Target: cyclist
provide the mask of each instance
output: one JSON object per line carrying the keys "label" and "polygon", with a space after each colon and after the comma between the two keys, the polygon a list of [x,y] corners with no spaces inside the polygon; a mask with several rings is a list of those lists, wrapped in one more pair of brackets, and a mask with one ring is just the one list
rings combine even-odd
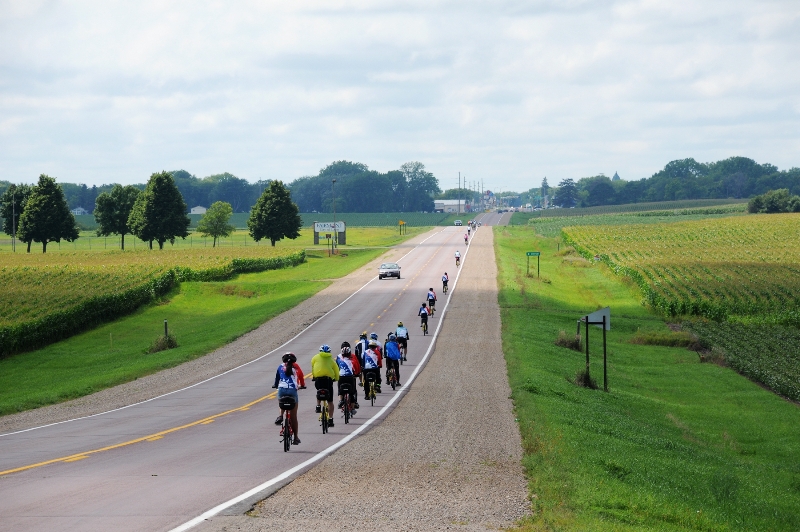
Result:
{"label": "cyclist", "polygon": [[460,264],[461,255],[459,250],[456,250],[455,255],[455,260],[457,268]]}
{"label": "cyclist", "polygon": [[420,326],[422,327],[427,324],[428,321],[428,317],[429,313],[428,312],[427,305],[424,301],[418,312],[418,316],[420,316],[421,320],[421,324]]}
{"label": "cyclist", "polygon": [[345,341],[341,343],[341,349],[340,353],[337,357],[336,362],[339,368],[339,379],[338,394],[340,398],[339,408],[344,407],[344,399],[341,388],[343,384],[349,384],[351,390],[350,394],[351,404],[354,409],[358,409],[356,389],[356,378],[361,372],[361,368],[357,356],[351,352],[351,348],[349,342]]}
{"label": "cyclist", "polygon": [[409,333],[408,329],[404,326],[402,321],[399,321],[395,332],[396,340],[401,347],[402,345],[405,355],[402,357],[404,362],[407,360],[407,344],[409,337]]}
{"label": "cyclist", "polygon": [[467,235],[469,236],[471,233],[471,222],[468,227],[468,230]]}
{"label": "cyclist", "polygon": [[444,272],[443,277],[442,275],[443,292],[447,292],[449,279],[447,272]]}
{"label": "cyclist", "polygon": [[428,305],[431,317],[435,312],[435,305],[437,298],[435,293],[432,287],[430,287],[427,296]]}
{"label": "cyclist", "polygon": [[353,350],[358,358],[359,363],[363,365],[363,353],[367,350],[368,344],[367,333],[368,332],[364,331],[359,335],[359,339],[356,344]]}
{"label": "cyclist", "polygon": [[468,245],[468,238],[469,238],[468,234],[464,234],[464,239],[465,245]]}
{"label": "cyclist", "polygon": [[[373,340],[376,345],[374,348],[377,352],[381,361],[380,367],[383,367],[382,362],[384,355],[380,346],[379,338],[377,333],[374,332],[370,334],[370,344]],[[381,384],[380,372],[377,373],[376,389],[376,393],[381,393],[380,383]],[[362,369],[364,365],[362,361]]]}
{"label": "cyclist", "polygon": [[[378,342],[374,339],[370,339],[367,350],[364,355],[364,365],[362,371],[365,383],[367,382],[366,374],[371,374],[375,376],[376,386],[376,394],[377,392],[377,384],[380,380],[380,369],[383,365],[381,351]],[[369,391],[365,384],[365,400],[370,400]]]}
{"label": "cyclist", "polygon": [[388,381],[388,370],[393,367],[397,381],[397,385],[400,386],[399,363],[401,355],[396,336],[394,334],[390,334],[388,340],[384,345],[384,351],[386,356],[387,368],[387,383]]}
{"label": "cyclist", "polygon": [[[334,410],[333,399],[333,382],[339,380],[339,369],[331,354],[331,349],[326,343],[320,347],[320,352],[312,358],[311,362],[312,366],[312,379],[317,390],[326,390],[328,395],[328,409],[329,417],[328,426],[333,427],[333,414]],[[321,401],[317,399],[316,413],[321,413]]]}
{"label": "cyclist", "polygon": [[[296,362],[296,356],[290,352],[286,352],[282,358],[282,363],[277,369],[273,387],[278,389],[277,399],[287,396],[293,397],[295,401],[295,405],[291,412],[290,422],[294,437],[293,444],[296,445],[301,443],[299,438],[298,431],[297,410],[299,402],[298,397],[298,389],[305,389],[304,375],[302,370]],[[283,411],[275,421],[275,425],[280,425],[283,421]]]}

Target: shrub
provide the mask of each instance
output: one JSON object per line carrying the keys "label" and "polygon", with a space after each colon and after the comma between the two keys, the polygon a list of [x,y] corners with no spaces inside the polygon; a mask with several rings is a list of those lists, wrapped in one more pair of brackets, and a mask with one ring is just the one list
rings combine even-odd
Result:
{"label": "shrub", "polygon": [[578,334],[571,337],[563,330],[561,330],[555,342],[555,345],[575,350],[580,352],[582,350],[581,343],[581,338]]}
{"label": "shrub", "polygon": [[597,382],[584,370],[582,370],[577,372],[575,376],[574,383],[578,386],[595,390],[598,389]]}
{"label": "shrub", "polygon": [[178,343],[176,337],[173,333],[169,333],[167,336],[161,335],[156,338],[148,349],[146,353],[154,353],[178,347]]}

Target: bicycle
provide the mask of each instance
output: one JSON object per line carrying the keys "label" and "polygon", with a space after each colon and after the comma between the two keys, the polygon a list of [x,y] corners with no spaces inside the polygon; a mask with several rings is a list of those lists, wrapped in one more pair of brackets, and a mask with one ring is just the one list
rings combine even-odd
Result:
{"label": "bicycle", "polygon": [[345,424],[349,424],[349,421],[352,414],[351,408],[350,393],[350,385],[346,383],[340,385],[340,389],[343,399],[343,404],[342,408],[344,419]]}
{"label": "bicycle", "polygon": [[427,335],[428,333],[428,324],[426,319],[425,321],[423,321],[421,325],[423,330],[423,335]]}
{"label": "bicycle", "polygon": [[448,285],[447,283],[443,283],[442,292],[443,294],[447,294],[448,292]]}
{"label": "bicycle", "polygon": [[281,441],[283,442],[284,452],[288,452],[290,450],[293,440],[294,435],[291,426],[291,411],[296,407],[296,402],[294,398],[289,396],[284,396],[279,399],[279,406],[282,412],[284,419],[280,431]]}
{"label": "bicycle", "polygon": [[376,377],[374,373],[370,372],[365,374],[365,385],[367,389],[366,395],[371,401],[371,406],[374,406],[375,400],[376,399],[375,386]]}
{"label": "bicycle", "polygon": [[460,257],[457,257],[456,260],[456,266],[459,267],[460,267],[461,262]]}
{"label": "bicycle", "polygon": [[397,385],[397,379],[395,371],[393,367],[389,367],[387,371],[387,380],[388,382],[391,386],[393,390],[395,390]]}
{"label": "bicycle", "polygon": [[435,313],[435,301],[431,302],[433,301],[429,300],[429,305],[428,305],[430,317],[433,317]]}
{"label": "bicycle", "polygon": [[322,428],[323,435],[328,432],[330,418],[329,417],[329,412],[328,408],[329,406],[327,394],[327,390],[317,390],[317,398],[321,403],[320,423]]}
{"label": "bicycle", "polygon": [[406,359],[407,348],[405,344],[400,344],[399,349],[400,347],[400,352],[401,356],[400,361],[400,365],[404,364],[403,363]]}

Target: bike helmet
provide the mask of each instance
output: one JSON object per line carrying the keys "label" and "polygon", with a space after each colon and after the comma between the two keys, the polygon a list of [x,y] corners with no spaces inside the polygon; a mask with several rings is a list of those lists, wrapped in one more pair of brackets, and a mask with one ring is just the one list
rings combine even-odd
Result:
{"label": "bike helmet", "polygon": [[331,351],[330,345],[324,344],[321,346],[320,347],[320,351],[323,352],[330,353]]}
{"label": "bike helmet", "polygon": [[393,334],[389,334],[389,341],[394,341],[396,340],[396,336]]}
{"label": "bike helmet", "polygon": [[342,348],[346,348],[344,347],[350,348],[351,346],[349,342],[347,341],[343,341],[340,347]]}
{"label": "bike helmet", "polygon": [[425,302],[423,302],[422,305],[422,307],[427,307],[427,303]]}
{"label": "bike helmet", "polygon": [[285,363],[289,363],[294,364],[297,360],[296,356],[292,353],[290,352],[286,352],[282,357],[282,361]]}
{"label": "bike helmet", "polygon": [[403,327],[403,322],[401,321],[399,321],[397,325],[399,327]]}
{"label": "bike helmet", "polygon": [[379,345],[377,341],[378,340],[373,339],[369,341],[368,346],[371,347],[376,347]]}
{"label": "bike helmet", "polygon": [[348,346],[344,346],[341,351],[341,353],[343,356],[350,357],[351,355],[351,350],[349,344]]}
{"label": "bike helmet", "polygon": [[367,332],[365,331],[363,331],[360,335],[359,337],[362,338],[367,338]]}
{"label": "bike helmet", "polygon": [[429,290],[432,291],[433,291],[433,287],[430,287]]}
{"label": "bike helmet", "polygon": [[370,339],[376,341],[377,343],[378,337],[377,333],[373,332],[370,335]]}

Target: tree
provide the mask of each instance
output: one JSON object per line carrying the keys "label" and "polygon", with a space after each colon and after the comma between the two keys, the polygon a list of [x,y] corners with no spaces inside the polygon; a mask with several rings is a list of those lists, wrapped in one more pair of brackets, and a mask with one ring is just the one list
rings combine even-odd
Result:
{"label": "tree", "polygon": [[132,233],[143,241],[149,241],[151,250],[153,240],[158,241],[159,249],[163,249],[164,242],[168,240],[173,244],[176,237],[186,238],[190,221],[186,213],[187,207],[175,183],[171,173],[163,171],[152,174],[143,192],[137,197],[128,219],[128,225]]}
{"label": "tree", "polygon": [[198,224],[197,231],[204,236],[213,236],[213,243],[212,247],[215,247],[218,237],[227,237],[235,230],[234,226],[228,223],[233,211],[232,207],[229,203],[221,201],[217,201],[209,208]]}
{"label": "tree", "polygon": [[437,180],[432,173],[426,171],[424,164],[414,161],[402,164],[401,169],[407,183],[406,193],[405,210],[410,212],[415,211],[433,212],[434,208],[433,195],[437,194],[441,192]]}
{"label": "tree", "polygon": [[573,179],[568,178],[561,181],[558,186],[558,189],[555,195],[554,204],[563,207],[571,207],[575,205],[578,195],[578,191],[577,186]]}
{"label": "tree", "polygon": [[79,234],[74,217],[70,211],[61,188],[56,183],[55,179],[44,174],[39,177],[38,184],[33,187],[29,196],[25,203],[23,212],[19,220],[19,230],[20,240],[28,243],[28,252],[30,252],[30,241],[42,242],[44,254],[46,252],[47,242],[59,242],[63,239],[71,242],[78,238]]}
{"label": "tree", "polygon": [[9,235],[13,235],[19,227],[19,219],[23,211],[25,203],[30,195],[32,188],[30,185],[23,184],[19,185],[10,184],[3,194],[0,198],[0,216],[3,220],[3,232]]}
{"label": "tree", "polygon": [[547,179],[545,176],[542,181],[541,190],[541,194],[542,198],[544,198],[548,196],[550,188],[548,184]]}
{"label": "tree", "polygon": [[263,193],[253,207],[248,221],[249,233],[255,241],[259,241],[263,238],[269,238],[273,247],[277,241],[284,238],[295,239],[300,236],[300,231],[302,223],[298,207],[292,200],[289,190],[285,187],[282,181],[271,181],[269,186]]}
{"label": "tree", "polygon": [[124,250],[124,239],[125,235],[132,232],[128,224],[129,217],[137,198],[142,193],[139,189],[131,185],[123,187],[117,183],[110,192],[104,192],[98,195],[95,203],[94,216],[99,225],[97,236],[107,236],[113,234],[121,235],[121,249]]}

